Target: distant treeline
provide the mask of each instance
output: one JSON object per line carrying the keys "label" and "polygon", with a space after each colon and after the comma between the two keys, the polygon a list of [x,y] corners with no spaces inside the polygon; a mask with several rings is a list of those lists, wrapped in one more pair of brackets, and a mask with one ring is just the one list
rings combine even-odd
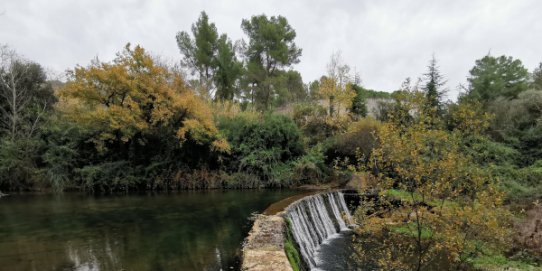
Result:
{"label": "distant treeline", "polygon": [[[446,89],[434,58],[418,84],[411,84],[409,79],[393,94],[363,88],[358,74],[354,74],[338,52],[331,56],[326,73],[319,80],[304,83],[299,72],[292,69],[292,65],[298,63],[302,50],[295,45],[296,32],[284,17],[260,15],[242,21],[241,26],[247,39],[233,42],[211,22],[203,11],[189,32],[180,31],[175,38],[183,58],[180,67],[167,65],[138,46],[127,45],[111,62],[96,60],[68,71],[66,81],[51,80],[38,63],[23,58],[6,46],[2,47],[0,74],[0,191],[48,189],[56,190],[117,191],[162,189],[239,188],[276,187],[347,180],[349,173],[343,165],[358,163],[356,153],[370,154],[375,143],[372,128],[390,120],[390,114],[401,105],[404,94],[418,91],[426,94],[428,102],[450,126],[453,120],[447,117],[465,103],[478,103],[483,113],[492,116],[490,125],[481,138],[473,139],[466,151],[481,156],[476,160],[493,171],[517,197],[531,194],[532,188],[540,189],[538,174],[542,166],[540,109],[542,105],[542,65],[530,73],[517,58],[487,55],[476,61],[470,73],[465,91],[457,102],[444,102],[442,96]],[[371,98],[381,100],[377,112],[367,112],[366,101]],[[415,115],[416,108],[404,116]]]}

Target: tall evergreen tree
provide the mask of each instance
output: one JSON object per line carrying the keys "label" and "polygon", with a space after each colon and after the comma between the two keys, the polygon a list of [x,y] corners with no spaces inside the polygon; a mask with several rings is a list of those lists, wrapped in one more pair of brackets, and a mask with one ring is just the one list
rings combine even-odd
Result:
{"label": "tall evergreen tree", "polygon": [[181,63],[183,66],[190,69],[193,75],[197,73],[197,80],[191,81],[199,91],[201,95],[208,99],[213,98],[217,100],[233,100],[238,91],[237,83],[243,71],[242,63],[237,59],[235,47],[225,33],[219,36],[215,24],[210,22],[207,14],[203,10],[200,16],[196,23],[192,25],[192,38],[189,33],[182,31],[177,34],[177,43],[180,50],[184,57]]}
{"label": "tall evergreen tree", "polygon": [[212,84],[212,79],[215,68],[214,60],[218,44],[218,32],[214,23],[210,23],[208,16],[203,10],[200,16],[196,23],[192,25],[191,31],[193,39],[188,32],[182,31],[178,33],[176,37],[178,46],[184,57],[181,63],[185,67],[189,68],[193,75],[197,73],[198,77],[199,85],[205,94],[210,96],[210,92],[213,87]]}
{"label": "tall evergreen tree", "polygon": [[505,56],[496,57],[487,55],[476,61],[475,65],[470,71],[470,75],[468,79],[469,85],[468,91],[462,99],[472,99],[480,101],[485,104],[496,99],[498,97],[503,97],[507,99],[517,98],[518,94],[528,89],[529,73],[520,60]]}
{"label": "tall evergreen tree", "polygon": [[243,71],[242,63],[238,61],[231,40],[230,41],[224,33],[218,40],[217,47],[217,53],[214,62],[216,69],[214,76],[214,81],[216,88],[215,99],[220,100],[233,100],[237,91],[236,84]]}
{"label": "tall evergreen tree", "polygon": [[437,114],[442,114],[442,98],[446,91],[442,88],[446,83],[446,82],[440,72],[437,62],[436,58],[433,56],[429,63],[428,67],[428,72],[424,74],[425,81],[422,89],[424,90],[428,108],[430,110]]}
{"label": "tall evergreen tree", "polygon": [[298,48],[294,41],[296,34],[295,30],[291,27],[286,18],[281,16],[272,16],[261,15],[257,16],[252,16],[250,20],[244,19],[241,25],[244,32],[248,37],[248,44],[244,50],[244,54],[247,62],[246,71],[246,83],[250,86],[248,96],[254,102],[256,107],[262,110],[268,109],[277,90],[276,85],[278,76],[283,69],[299,62],[299,58],[301,54],[302,50]]}

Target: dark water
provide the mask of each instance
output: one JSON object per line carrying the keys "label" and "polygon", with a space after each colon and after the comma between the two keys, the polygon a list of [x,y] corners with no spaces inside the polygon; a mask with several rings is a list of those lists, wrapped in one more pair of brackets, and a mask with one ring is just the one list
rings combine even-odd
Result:
{"label": "dark water", "polygon": [[327,241],[320,246],[317,256],[321,262],[316,267],[318,270],[333,271],[367,270],[358,265],[351,257],[354,252],[352,245],[353,231],[342,231],[338,236]]}
{"label": "dark water", "polygon": [[295,194],[295,191],[227,191],[185,192],[170,194],[138,195],[99,197],[77,194],[22,196],[17,195],[0,198],[0,270],[206,270],[234,270],[239,268],[238,258],[241,244],[251,225],[250,216],[252,212],[261,212],[271,203]]}

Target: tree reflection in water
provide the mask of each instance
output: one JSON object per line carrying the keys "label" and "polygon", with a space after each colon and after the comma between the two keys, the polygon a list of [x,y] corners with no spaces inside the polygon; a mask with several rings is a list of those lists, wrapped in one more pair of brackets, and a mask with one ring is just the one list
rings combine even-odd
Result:
{"label": "tree reflection in water", "polygon": [[170,194],[136,195],[112,197],[94,197],[78,194],[27,196],[11,196],[0,201],[0,266],[8,270],[181,270],[213,270],[237,267],[241,244],[251,224],[248,218],[252,212],[261,212],[271,203],[294,194],[294,191],[233,191],[185,192]]}

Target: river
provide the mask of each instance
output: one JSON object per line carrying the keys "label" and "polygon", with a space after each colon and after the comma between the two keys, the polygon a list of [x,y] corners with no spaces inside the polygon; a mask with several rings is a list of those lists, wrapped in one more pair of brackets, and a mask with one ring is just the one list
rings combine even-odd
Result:
{"label": "river", "polygon": [[238,270],[241,244],[251,226],[251,213],[261,212],[270,204],[297,193],[290,190],[247,190],[241,191],[229,190],[225,191],[189,191],[169,193],[115,196],[92,196],[76,193],[66,193],[58,195],[12,195],[0,199],[0,270],[208,270]]}

